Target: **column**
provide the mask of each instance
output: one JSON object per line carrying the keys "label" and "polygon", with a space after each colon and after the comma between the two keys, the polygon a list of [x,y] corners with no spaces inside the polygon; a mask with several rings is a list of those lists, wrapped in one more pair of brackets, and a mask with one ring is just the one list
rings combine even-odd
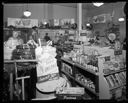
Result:
{"label": "column", "polygon": [[82,29],[82,3],[77,3],[77,21],[78,33],[80,36],[80,32]]}

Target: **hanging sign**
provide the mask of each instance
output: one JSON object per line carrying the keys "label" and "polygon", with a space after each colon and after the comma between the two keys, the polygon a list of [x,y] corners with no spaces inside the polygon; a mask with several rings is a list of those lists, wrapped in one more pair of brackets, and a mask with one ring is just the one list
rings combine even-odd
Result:
{"label": "hanging sign", "polygon": [[28,19],[14,18],[8,18],[8,26],[12,25],[13,26],[20,28],[31,28],[35,26],[39,27],[38,26],[38,20],[36,19]]}

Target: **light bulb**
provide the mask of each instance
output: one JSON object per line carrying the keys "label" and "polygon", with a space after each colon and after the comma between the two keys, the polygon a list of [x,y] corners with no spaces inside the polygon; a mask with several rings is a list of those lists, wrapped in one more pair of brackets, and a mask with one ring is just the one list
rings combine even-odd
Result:
{"label": "light bulb", "polygon": [[48,24],[46,23],[48,22],[44,22],[44,25]]}
{"label": "light bulb", "polygon": [[93,3],[93,5],[99,7],[105,3]]}
{"label": "light bulb", "polygon": [[24,12],[24,16],[28,17],[31,16],[31,12],[27,10],[25,11]]}
{"label": "light bulb", "polygon": [[119,18],[118,21],[124,21],[124,18]]}

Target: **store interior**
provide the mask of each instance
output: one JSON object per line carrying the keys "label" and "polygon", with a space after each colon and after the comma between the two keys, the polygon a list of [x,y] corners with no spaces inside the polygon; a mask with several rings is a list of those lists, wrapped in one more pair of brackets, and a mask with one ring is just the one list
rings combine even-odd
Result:
{"label": "store interior", "polygon": [[95,3],[3,3],[3,16],[4,58],[4,73],[3,92],[3,101],[24,100],[33,100],[31,101],[40,100],[81,100],[118,100],[116,101],[126,100],[126,19],[126,2],[111,2],[109,3],[99,3],[102,5],[95,5]]}

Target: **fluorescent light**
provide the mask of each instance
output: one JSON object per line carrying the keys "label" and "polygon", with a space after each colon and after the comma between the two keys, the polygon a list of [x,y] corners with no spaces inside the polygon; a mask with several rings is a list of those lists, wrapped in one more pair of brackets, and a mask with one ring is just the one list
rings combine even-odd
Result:
{"label": "fluorescent light", "polygon": [[25,11],[24,12],[24,16],[28,17],[31,16],[31,12],[27,10]]}
{"label": "fluorescent light", "polygon": [[119,18],[118,21],[124,21],[126,19],[122,18]]}
{"label": "fluorescent light", "polygon": [[105,3],[93,3],[93,5],[99,7]]}

